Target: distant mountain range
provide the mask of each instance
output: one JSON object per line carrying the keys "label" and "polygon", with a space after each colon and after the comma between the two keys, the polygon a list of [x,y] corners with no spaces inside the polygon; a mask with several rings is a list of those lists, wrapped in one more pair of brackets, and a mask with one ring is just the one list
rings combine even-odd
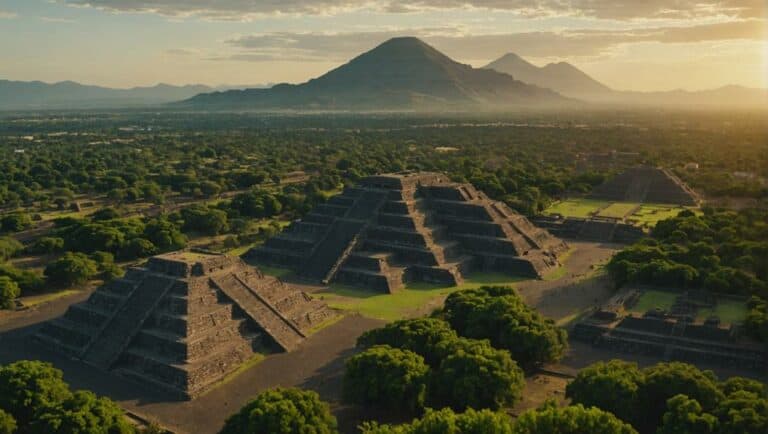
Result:
{"label": "distant mountain range", "polygon": [[642,92],[614,90],[596,80],[574,66],[566,62],[550,63],[542,67],[534,65],[513,53],[509,53],[484,67],[509,74],[519,80],[531,84],[552,89],[566,96],[590,102],[636,105],[721,106],[759,106],[768,107],[768,89],[758,89],[732,85],[710,90],[696,91],[677,90],[654,92]]}
{"label": "distant mountain range", "polygon": [[488,69],[478,69],[456,62],[417,38],[405,37],[390,40],[319,77],[299,85],[281,84],[269,89],[253,89],[202,94],[181,103],[185,106],[212,108],[287,109],[312,110],[352,109],[357,110],[444,109],[463,109],[568,105],[575,103],[551,90],[524,83],[507,74]]}
{"label": "distant mountain range", "polygon": [[305,110],[356,110],[361,111],[392,110],[450,110],[463,111],[513,108],[578,107],[585,103],[595,104],[663,106],[672,105],[692,107],[707,106],[768,106],[768,89],[754,89],[738,86],[730,86],[704,91],[633,92],[611,89],[569,63],[552,63],[539,67],[512,53],[506,55],[480,69],[457,62],[417,38],[403,37],[390,40],[319,77],[302,84],[279,84],[271,87],[237,86],[212,87],[201,85],[174,86],[168,84],[122,89],[85,85],[69,81],[54,84],[0,80],[0,110],[111,108],[137,107],[166,104],[170,108],[204,109]]}
{"label": "distant mountain range", "polygon": [[203,85],[196,85],[176,86],[165,84],[160,84],[150,87],[138,87],[127,89],[118,89],[87,85],[69,81],[50,84],[38,81],[29,82],[0,80],[0,110],[49,109],[117,108],[161,104],[187,99],[197,94],[235,88],[245,88],[249,86],[230,86],[215,88]]}

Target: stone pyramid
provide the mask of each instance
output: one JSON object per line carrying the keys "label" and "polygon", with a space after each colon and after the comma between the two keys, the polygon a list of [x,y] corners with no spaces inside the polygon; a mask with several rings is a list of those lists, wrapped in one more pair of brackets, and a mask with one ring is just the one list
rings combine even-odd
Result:
{"label": "stone pyramid", "polygon": [[47,345],[96,367],[117,372],[152,385],[178,392],[187,397],[193,397],[218,381],[258,353],[292,350],[303,341],[308,330],[336,314],[303,292],[291,290],[278,279],[266,276],[237,258],[184,251],[152,257],[143,268],[130,268],[123,278],[111,282],[97,289],[87,301],[71,306],[63,316],[47,323],[35,337]]}
{"label": "stone pyramid", "polygon": [[500,271],[538,277],[552,267],[558,266],[557,254],[567,249],[565,243],[533,225],[524,217],[500,202],[493,201],[470,185],[453,183],[445,176],[435,173],[402,173],[369,177],[317,207],[302,220],[295,222],[282,233],[270,239],[263,245],[248,252],[244,257],[263,263],[292,268],[307,279],[327,283],[332,281],[369,287],[389,293],[403,286],[404,282],[417,281],[454,285],[461,284],[463,274],[470,270]]}
{"label": "stone pyramid", "polygon": [[644,166],[629,169],[594,189],[590,197],[600,200],[648,203],[671,204],[687,206],[696,206],[699,202],[699,196],[681,180],[667,169]]}

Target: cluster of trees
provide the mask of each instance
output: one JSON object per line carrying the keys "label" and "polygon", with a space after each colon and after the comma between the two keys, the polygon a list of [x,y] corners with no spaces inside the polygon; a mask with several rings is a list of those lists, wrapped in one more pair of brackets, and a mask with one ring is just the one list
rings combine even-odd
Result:
{"label": "cluster of trees", "polygon": [[768,389],[760,382],[735,376],[721,383],[711,371],[701,371],[694,366],[681,363],[662,363],[640,370],[636,364],[618,360],[595,364],[580,371],[575,380],[567,386],[566,395],[574,403],[603,410],[634,426],[640,433],[679,434],[747,434],[768,432]]}
{"label": "cluster of trees", "polygon": [[727,211],[705,208],[701,215],[685,210],[676,217],[659,222],[652,232],[652,236],[624,249],[613,257],[608,265],[608,271],[617,286],[633,282],[681,288],[703,288],[714,292],[753,297],[749,303],[750,311],[745,325],[748,332],[761,339],[766,340],[768,285],[768,209],[747,209],[739,211]]}
{"label": "cluster of trees", "polygon": [[21,361],[0,367],[0,434],[137,434],[137,430],[129,423],[120,407],[107,398],[99,397],[89,391],[71,391],[69,387],[63,380],[62,373],[49,364],[37,361]]}
{"label": "cluster of trees", "polygon": [[294,434],[298,433],[315,434],[338,434],[337,421],[331,413],[328,404],[321,401],[318,393],[291,388],[278,388],[263,392],[245,406],[238,412],[228,418],[220,434]]}
{"label": "cluster of trees", "polygon": [[375,405],[418,414],[427,407],[438,408],[448,407],[460,411],[470,408],[498,409],[515,403],[521,396],[524,385],[523,370],[518,366],[531,367],[541,363],[559,360],[568,345],[566,333],[525,305],[511,287],[483,287],[478,289],[457,292],[447,298],[444,309],[435,317],[398,321],[365,333],[358,340],[358,346],[364,350],[348,360],[345,375],[345,396],[349,401],[364,405]]}
{"label": "cluster of trees", "polygon": [[358,339],[358,346],[364,350],[347,361],[344,382],[344,395],[347,400],[358,404],[379,406],[415,414],[420,412],[426,407],[450,407],[460,411],[469,407],[497,409],[520,400],[524,386],[523,372],[506,351],[493,348],[488,342],[459,337],[446,322],[436,318],[397,321],[382,328],[367,332]]}

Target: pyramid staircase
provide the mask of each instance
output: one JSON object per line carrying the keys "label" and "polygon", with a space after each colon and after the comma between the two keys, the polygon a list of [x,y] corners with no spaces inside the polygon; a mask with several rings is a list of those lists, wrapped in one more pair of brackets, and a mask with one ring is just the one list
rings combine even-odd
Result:
{"label": "pyramid staircase", "polygon": [[599,200],[647,203],[670,204],[685,206],[696,206],[700,201],[698,195],[672,172],[666,169],[646,166],[641,166],[629,169],[594,189],[590,197]]}
{"label": "pyramid staircase", "polygon": [[247,253],[245,257],[263,263],[292,268],[305,278],[326,283],[333,281],[345,284],[368,287],[385,292],[395,291],[408,282],[417,281],[449,285],[461,285],[466,272],[476,268],[539,277],[548,269],[558,266],[557,255],[568,247],[563,242],[531,224],[526,218],[510,209],[503,203],[493,201],[470,185],[453,183],[442,175],[433,173],[403,173],[370,177],[317,207],[302,220],[292,223],[287,230]]}
{"label": "pyramid staircase", "polygon": [[292,290],[279,280],[262,274],[236,258],[190,252],[179,252],[150,258],[145,267],[129,269],[125,276],[98,289],[84,302],[73,306],[61,317],[48,322],[34,337],[42,343],[98,368],[115,372],[190,397],[195,396],[220,380],[256,354],[292,350],[300,345],[311,328],[335,315],[322,303],[301,292]]}

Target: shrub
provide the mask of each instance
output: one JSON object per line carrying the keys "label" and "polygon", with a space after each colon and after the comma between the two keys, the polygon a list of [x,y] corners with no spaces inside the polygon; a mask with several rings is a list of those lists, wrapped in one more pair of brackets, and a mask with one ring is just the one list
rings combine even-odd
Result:
{"label": "shrub", "polygon": [[337,434],[337,422],[330,412],[329,406],[320,400],[319,396],[315,392],[289,388],[285,389],[277,388],[262,393],[246,405],[236,414],[228,418],[220,434],[293,434],[297,433],[314,434]]}
{"label": "shrub", "polygon": [[6,276],[0,276],[0,309],[12,309],[14,306],[14,300],[20,296],[21,291],[17,283]]}
{"label": "shrub", "polygon": [[84,283],[98,274],[98,267],[96,263],[86,255],[81,253],[77,253],[67,252],[59,259],[48,264],[45,269],[44,273],[49,283],[55,286],[62,287],[66,287]]}
{"label": "shrub", "polygon": [[546,406],[541,409],[525,411],[516,421],[512,432],[516,434],[634,434],[638,433],[632,426],[623,422],[610,413],[596,408],[586,408],[581,405],[564,407]]}

